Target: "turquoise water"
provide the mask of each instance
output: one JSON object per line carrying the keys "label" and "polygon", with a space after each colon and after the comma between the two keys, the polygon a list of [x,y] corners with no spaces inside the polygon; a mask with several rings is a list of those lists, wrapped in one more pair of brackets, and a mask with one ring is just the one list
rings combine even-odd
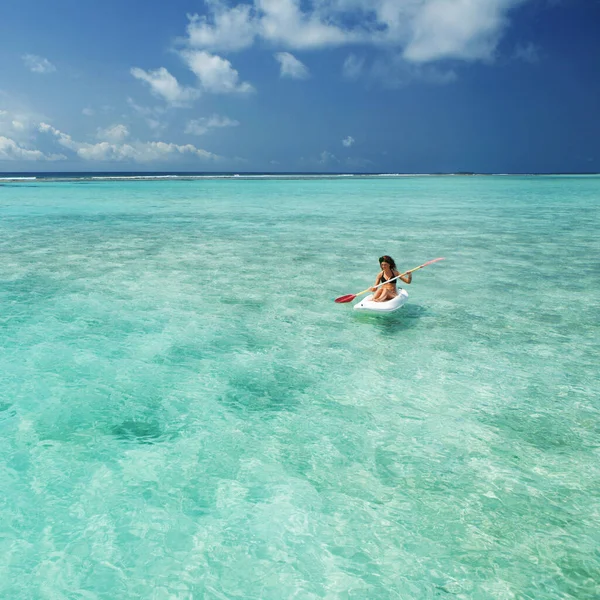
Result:
{"label": "turquoise water", "polygon": [[[0,185],[0,498],[0,597],[14,599],[325,599],[450,598],[479,599],[590,599],[600,597],[600,387],[598,376],[600,305],[600,177],[382,177],[309,180],[248,180],[23,182]],[[407,306],[387,318],[353,314],[351,304],[334,304],[333,298],[365,289],[376,278],[378,255],[392,254],[402,271],[442,255],[446,260],[415,273]]]}

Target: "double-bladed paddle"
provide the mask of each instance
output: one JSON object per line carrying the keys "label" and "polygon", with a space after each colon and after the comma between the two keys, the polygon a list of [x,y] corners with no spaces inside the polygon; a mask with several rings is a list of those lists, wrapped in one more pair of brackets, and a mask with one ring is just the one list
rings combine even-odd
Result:
{"label": "double-bladed paddle", "polygon": [[[439,261],[443,260],[445,258],[441,257],[429,261],[419,266],[405,272],[393,278],[374,287],[376,289],[382,286],[408,274],[418,270],[426,266]],[[356,294],[350,294],[339,297],[335,299],[335,303],[347,303],[352,301],[358,296],[363,294],[369,291],[371,291],[371,287]]]}

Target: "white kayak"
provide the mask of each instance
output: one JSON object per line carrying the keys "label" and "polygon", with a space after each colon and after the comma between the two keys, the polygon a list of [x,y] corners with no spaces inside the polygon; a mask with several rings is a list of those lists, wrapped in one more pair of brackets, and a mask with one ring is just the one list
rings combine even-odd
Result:
{"label": "white kayak", "polygon": [[361,312],[380,313],[391,313],[401,308],[406,302],[408,298],[408,293],[405,289],[400,289],[397,296],[388,301],[382,302],[372,302],[373,294],[368,296],[358,303],[354,305],[354,309]]}

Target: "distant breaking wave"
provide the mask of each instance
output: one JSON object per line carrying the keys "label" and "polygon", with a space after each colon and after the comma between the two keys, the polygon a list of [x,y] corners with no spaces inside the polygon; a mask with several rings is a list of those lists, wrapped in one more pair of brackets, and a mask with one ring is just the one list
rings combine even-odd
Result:
{"label": "distant breaking wave", "polygon": [[0,175],[0,185],[8,183],[33,182],[37,183],[56,182],[66,182],[137,181],[160,181],[223,180],[251,180],[255,179],[266,180],[316,180],[350,178],[368,179],[373,178],[400,178],[474,176],[540,176],[596,177],[598,174],[567,174],[547,174],[471,173],[134,173],[95,172],[91,173],[44,173],[9,174],[5,173]]}
{"label": "distant breaking wave", "polygon": [[266,179],[289,180],[333,179],[344,178],[405,177],[420,177],[428,174],[382,173],[210,173],[202,174],[186,173],[168,174],[158,173],[154,174],[124,173],[120,174],[116,173],[99,174],[95,173],[45,173],[32,175],[0,175],[0,183],[7,182],[33,181],[40,182],[53,182],[62,181],[79,182],[92,181],[96,182],[103,181],[139,181],[182,180],[186,181],[193,180],[213,180],[217,179],[236,180]]}

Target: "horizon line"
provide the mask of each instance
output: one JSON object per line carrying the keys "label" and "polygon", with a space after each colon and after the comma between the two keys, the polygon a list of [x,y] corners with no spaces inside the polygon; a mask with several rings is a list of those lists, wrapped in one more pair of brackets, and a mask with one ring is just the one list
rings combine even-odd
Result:
{"label": "horizon line", "polygon": [[49,171],[0,171],[0,176],[24,175],[97,174],[132,175],[139,174],[174,175],[266,175],[320,175],[324,176],[331,175],[373,175],[408,176],[431,175],[435,176],[454,175],[472,176],[481,175],[566,175],[600,175],[600,172],[592,171],[532,171],[496,172],[488,171],[484,172],[466,171],[404,172],[378,171],[366,172],[338,171],[241,171],[198,171],[176,170],[74,170]]}

